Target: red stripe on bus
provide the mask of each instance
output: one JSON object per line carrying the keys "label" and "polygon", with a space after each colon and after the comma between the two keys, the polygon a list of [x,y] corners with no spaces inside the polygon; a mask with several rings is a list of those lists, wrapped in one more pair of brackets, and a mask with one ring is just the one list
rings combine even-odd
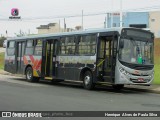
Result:
{"label": "red stripe on bus", "polygon": [[27,56],[23,56],[24,64],[27,65],[28,63],[28,61],[26,57]]}
{"label": "red stripe on bus", "polygon": [[34,63],[34,57],[31,55],[29,55],[30,59],[32,63],[33,65]]}

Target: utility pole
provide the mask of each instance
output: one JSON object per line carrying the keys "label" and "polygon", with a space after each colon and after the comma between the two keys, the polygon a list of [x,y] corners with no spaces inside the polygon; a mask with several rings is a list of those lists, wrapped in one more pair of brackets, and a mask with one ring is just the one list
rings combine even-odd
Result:
{"label": "utility pole", "polygon": [[105,17],[104,26],[105,29],[107,25],[107,17]]}
{"label": "utility pole", "polygon": [[113,26],[113,0],[112,1],[111,6],[112,6],[111,19],[110,18],[111,22],[111,29]]}
{"label": "utility pole", "polygon": [[122,15],[123,17],[122,5],[122,0],[120,0],[120,27],[122,27],[123,20],[122,22],[123,19]]}
{"label": "utility pole", "polygon": [[8,36],[8,31],[6,29],[6,39]]}
{"label": "utility pole", "polygon": [[28,35],[30,35],[30,29],[28,29]]}
{"label": "utility pole", "polygon": [[64,20],[64,33],[66,30],[66,26],[65,17]]}
{"label": "utility pole", "polygon": [[59,32],[61,32],[60,29],[60,18],[59,21]]}
{"label": "utility pole", "polygon": [[82,11],[82,25],[81,26],[83,31],[83,9]]}

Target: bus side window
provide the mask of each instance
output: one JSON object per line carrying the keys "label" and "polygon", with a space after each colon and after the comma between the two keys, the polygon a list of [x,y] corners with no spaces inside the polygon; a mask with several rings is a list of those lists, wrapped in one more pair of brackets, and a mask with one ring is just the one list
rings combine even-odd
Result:
{"label": "bus side window", "polygon": [[75,41],[74,36],[68,36],[68,38],[67,36],[65,40],[66,46],[66,54],[71,55],[71,54],[75,54]]}
{"label": "bus side window", "polygon": [[95,54],[96,46],[96,36],[94,35],[84,35],[86,36],[82,36],[79,38],[79,42],[78,53],[81,55],[88,55]]}
{"label": "bus side window", "polygon": [[33,40],[27,40],[26,50],[25,51],[25,55],[32,55],[33,53],[34,47]]}
{"label": "bus side window", "polygon": [[59,46],[59,55],[65,55],[66,54],[66,50],[65,41],[64,37],[60,39],[59,44],[60,48]]}
{"label": "bus side window", "polygon": [[71,55],[75,53],[75,43],[74,36],[69,36],[61,38],[60,43],[59,54],[62,55]]}
{"label": "bus side window", "polygon": [[35,41],[35,48],[34,55],[42,55],[42,40],[38,40],[40,39],[36,40]]}
{"label": "bus side window", "polygon": [[15,54],[15,41],[9,41],[7,45],[7,55],[11,56]]}

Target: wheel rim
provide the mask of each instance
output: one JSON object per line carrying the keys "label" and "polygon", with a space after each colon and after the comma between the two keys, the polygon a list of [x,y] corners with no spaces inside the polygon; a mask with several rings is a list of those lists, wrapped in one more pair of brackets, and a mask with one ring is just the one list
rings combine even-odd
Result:
{"label": "wheel rim", "polygon": [[29,69],[27,72],[27,79],[29,79],[29,81],[32,77],[32,73]]}
{"label": "wheel rim", "polygon": [[90,76],[85,76],[84,81],[85,85],[88,86],[90,82],[90,78],[91,80]]}

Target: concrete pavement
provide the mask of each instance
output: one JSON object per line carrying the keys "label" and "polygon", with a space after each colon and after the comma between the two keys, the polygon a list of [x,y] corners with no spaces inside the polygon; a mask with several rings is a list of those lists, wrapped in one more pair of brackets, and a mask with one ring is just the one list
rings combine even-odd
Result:
{"label": "concrete pavement", "polygon": [[[156,93],[160,94],[160,85],[156,85],[152,84],[151,86],[147,86],[135,85],[125,85],[125,89],[127,89],[135,91],[140,91],[145,92]],[[20,77],[25,77],[22,75],[15,75],[7,72],[3,70],[0,70],[0,74],[5,75],[13,76],[17,77],[15,76]]]}
{"label": "concrete pavement", "polygon": [[0,53],[5,52],[6,48],[0,47]]}

